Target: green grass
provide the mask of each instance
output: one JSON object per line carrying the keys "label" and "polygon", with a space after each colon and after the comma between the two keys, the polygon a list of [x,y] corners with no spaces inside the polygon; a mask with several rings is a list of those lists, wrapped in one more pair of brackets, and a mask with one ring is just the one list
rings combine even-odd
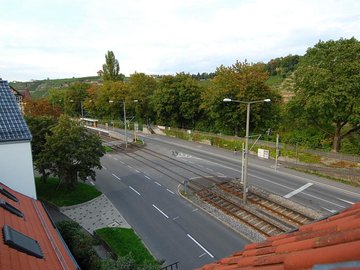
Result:
{"label": "green grass", "polygon": [[310,170],[293,167],[290,166],[289,168],[290,168],[297,171],[303,172],[317,176],[329,179],[330,180],[342,183],[348,185],[356,187],[360,187],[360,184],[356,182],[348,180],[341,179],[327,175],[327,174],[317,172]]}
{"label": "green grass", "polygon": [[144,245],[139,237],[135,233],[132,229],[122,228],[102,228],[97,230],[96,229],[96,234],[110,246],[113,252],[117,254],[117,256],[122,257],[131,254],[134,259],[136,263],[144,265],[148,264],[155,265],[159,263],[155,259],[150,253]]}
{"label": "green grass", "polygon": [[106,153],[111,152],[114,150],[109,146],[104,146],[105,150]]}
{"label": "green grass", "polygon": [[74,191],[69,191],[62,185],[59,186],[59,180],[56,178],[49,178],[46,183],[42,183],[39,178],[35,178],[37,195],[39,199],[48,201],[60,207],[73,205],[83,203],[95,198],[102,194],[94,187],[84,183],[79,183],[81,182],[76,183]]}
{"label": "green grass", "polygon": [[266,82],[267,85],[270,86],[274,87],[278,86],[284,81],[284,77],[280,75],[276,75],[274,76],[270,76]]}

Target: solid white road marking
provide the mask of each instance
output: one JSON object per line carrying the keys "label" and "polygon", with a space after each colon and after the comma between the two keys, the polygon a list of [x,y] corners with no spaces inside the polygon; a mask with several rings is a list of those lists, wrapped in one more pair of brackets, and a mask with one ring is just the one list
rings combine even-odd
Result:
{"label": "solid white road marking", "polygon": [[161,184],[155,181],[155,185],[156,184],[159,186],[161,186]]}
{"label": "solid white road marking", "polygon": [[198,242],[189,234],[186,235],[193,241],[204,251],[212,258],[214,258],[214,256],[206,249]]}
{"label": "solid white road marking", "polygon": [[339,200],[346,203],[353,205],[354,203],[355,202],[348,201],[340,198],[336,198]]}
{"label": "solid white road marking", "polygon": [[174,192],[168,189],[166,189],[167,191],[173,194],[176,194]]}
{"label": "solid white road marking", "polygon": [[336,213],[337,211],[336,210],[332,210],[321,206],[321,208],[332,213]]}
{"label": "solid white road marking", "polygon": [[151,205],[163,215],[167,218],[169,218],[165,213],[156,206],[153,204]]}
{"label": "solid white road marking", "polygon": [[112,174],[113,176],[119,180],[121,180],[121,178],[114,174]]}
{"label": "solid white road marking", "polygon": [[284,196],[283,197],[288,199],[297,194],[301,192],[307,188],[313,185],[313,183],[308,183],[299,188],[289,193]]}
{"label": "solid white road marking", "polygon": [[134,192],[140,196],[142,195],[138,192],[138,191],[133,188],[134,187],[129,186],[130,189],[134,191]]}

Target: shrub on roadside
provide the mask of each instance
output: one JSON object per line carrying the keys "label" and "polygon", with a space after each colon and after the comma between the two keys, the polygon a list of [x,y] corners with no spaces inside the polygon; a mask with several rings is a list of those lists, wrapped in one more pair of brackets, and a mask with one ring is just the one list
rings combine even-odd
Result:
{"label": "shrub on roadside", "polygon": [[101,265],[101,262],[94,249],[93,248],[94,240],[83,232],[79,224],[73,221],[63,221],[56,224],[63,238],[81,269],[87,269],[91,270],[100,269]]}

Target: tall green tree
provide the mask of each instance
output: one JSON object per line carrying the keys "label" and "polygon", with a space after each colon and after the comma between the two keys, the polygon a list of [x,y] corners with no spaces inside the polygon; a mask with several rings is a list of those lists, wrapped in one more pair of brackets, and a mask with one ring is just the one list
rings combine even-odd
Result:
{"label": "tall green tree", "polygon": [[32,135],[32,139],[31,143],[32,153],[33,158],[35,167],[41,175],[41,179],[44,183],[50,173],[46,171],[47,167],[43,161],[41,157],[41,152],[45,149],[46,137],[51,136],[52,132],[51,130],[57,123],[57,118],[50,116],[41,116],[25,115],[25,119],[30,130]]}
{"label": "tall green tree", "polygon": [[341,140],[351,134],[360,130],[360,42],[354,38],[349,39],[341,39],[337,41],[330,40],[326,42],[322,41],[318,42],[313,48],[309,48],[301,60],[295,75],[296,89],[295,91],[296,95],[291,102],[290,107],[300,107],[303,115],[309,124],[316,127],[332,139],[333,151],[338,152],[341,148]]}
{"label": "tall green tree", "polygon": [[67,188],[71,190],[79,179],[85,181],[88,176],[95,180],[95,168],[101,169],[100,157],[104,155],[104,149],[98,136],[92,134],[86,131],[86,129],[77,122],[73,121],[67,115],[62,115],[59,119],[59,123],[51,129],[52,134],[47,136],[46,137],[46,142],[39,158],[42,165],[59,178],[61,182],[65,183]]}
{"label": "tall green tree", "polygon": [[161,78],[158,89],[155,92],[152,99],[152,103],[156,112],[158,122],[165,125],[187,128],[192,128],[194,125],[198,116],[200,104],[201,100],[200,101],[201,93],[198,81],[192,78],[190,74],[179,73],[174,76],[168,75]]}
{"label": "tall green tree", "polygon": [[130,102],[129,105],[133,105],[135,112],[137,120],[144,119],[145,122],[152,120],[155,120],[153,108],[150,103],[151,98],[154,92],[157,88],[157,81],[153,77],[145,75],[144,73],[135,73],[130,76],[128,83],[129,89],[129,93],[131,100],[139,100],[135,103]]}
{"label": "tall green tree", "polygon": [[102,76],[104,81],[121,81],[125,78],[124,77],[121,73],[120,75],[120,68],[118,60],[116,59],[114,54],[113,51],[108,51],[106,55],[105,56],[105,64],[103,64],[103,71]]}
{"label": "tall green tree", "polygon": [[251,64],[247,62],[237,62],[230,67],[221,66],[217,68],[216,73],[217,74],[213,80],[213,85],[208,90],[203,92],[202,99],[202,106],[206,111],[209,118],[214,124],[217,130],[230,132],[230,130],[234,130],[235,135],[238,135],[240,130],[244,130],[246,119],[246,105],[237,103],[227,103],[223,102],[223,98],[230,98],[235,100],[248,101],[260,100],[270,98],[272,104],[255,104],[251,106],[250,128],[253,130],[266,130],[275,126],[278,119],[278,108],[280,100],[280,96],[269,88],[265,83],[268,78],[268,73],[266,72],[264,64]]}

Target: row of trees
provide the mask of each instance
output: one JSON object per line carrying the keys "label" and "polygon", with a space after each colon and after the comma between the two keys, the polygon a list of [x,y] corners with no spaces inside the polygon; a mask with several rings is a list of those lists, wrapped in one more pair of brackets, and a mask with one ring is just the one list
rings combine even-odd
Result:
{"label": "row of trees", "polygon": [[[325,42],[321,41],[312,48],[311,47],[303,57],[293,56],[273,60],[266,64],[260,63],[236,62],[230,66],[217,67],[212,80],[200,80],[189,74],[181,73],[154,78],[142,73],[132,74],[126,82],[119,75],[118,62],[112,52],[108,52],[104,66],[103,84],[97,86],[78,83],[64,90],[55,89],[49,92],[48,100],[54,109],[58,108],[70,115],[80,115],[82,108],[87,116],[110,119],[120,119],[123,101],[125,102],[128,115],[136,116],[137,121],[145,123],[150,122],[162,125],[244,136],[246,113],[246,105],[235,103],[224,103],[222,99],[227,98],[248,101],[270,98],[272,102],[252,105],[250,129],[252,133],[263,134],[270,129],[281,134],[283,138],[291,142],[297,142],[314,147],[332,146],[333,151],[339,151],[344,138],[359,138],[360,120],[360,42],[352,38]],[[295,95],[289,103],[283,104],[280,93],[267,85],[268,75],[274,71],[287,73],[294,72],[295,80],[293,91]],[[355,139],[354,149],[358,149]],[[110,99],[116,102],[109,103]],[[272,68],[270,62],[274,62]],[[136,99],[137,103],[132,102]]]}

